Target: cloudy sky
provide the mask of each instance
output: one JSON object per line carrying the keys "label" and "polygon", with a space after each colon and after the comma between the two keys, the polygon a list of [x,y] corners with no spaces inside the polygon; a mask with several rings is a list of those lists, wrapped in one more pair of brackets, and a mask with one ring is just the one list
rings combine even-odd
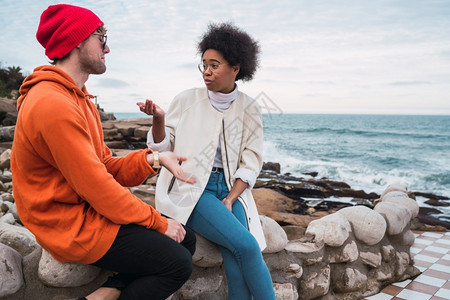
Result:
{"label": "cloudy sky", "polygon": [[[450,114],[450,1],[446,0],[353,0],[298,0],[294,1],[280,0],[183,1],[179,0],[164,1],[136,0],[130,1],[85,0],[64,2],[89,8],[103,20],[108,29],[108,42],[111,52],[106,58],[108,68],[105,74],[92,76],[86,84],[89,92],[97,96],[101,106],[108,112],[138,112],[135,102],[150,98],[166,109],[172,98],[181,91],[193,87],[204,86],[197,66],[201,56],[196,54],[196,44],[210,22],[232,21],[259,41],[262,47],[261,66],[252,82],[239,83],[240,89],[275,111],[287,113],[379,113],[402,114]],[[61,2],[40,0],[0,0],[0,67],[19,66],[27,73],[31,73],[34,67],[49,63],[35,37],[40,15],[48,6]]]}

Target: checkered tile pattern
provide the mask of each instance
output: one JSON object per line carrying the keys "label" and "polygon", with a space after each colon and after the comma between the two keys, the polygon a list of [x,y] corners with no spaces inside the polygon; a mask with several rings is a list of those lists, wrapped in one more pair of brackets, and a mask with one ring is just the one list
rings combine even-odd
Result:
{"label": "checkered tile pattern", "polygon": [[450,300],[450,232],[428,232],[414,231],[416,239],[411,248],[411,253],[414,257],[415,266],[423,273],[413,280],[406,280],[402,282],[395,283],[385,288],[378,294],[365,298],[368,300],[391,300],[403,299],[412,300]]}

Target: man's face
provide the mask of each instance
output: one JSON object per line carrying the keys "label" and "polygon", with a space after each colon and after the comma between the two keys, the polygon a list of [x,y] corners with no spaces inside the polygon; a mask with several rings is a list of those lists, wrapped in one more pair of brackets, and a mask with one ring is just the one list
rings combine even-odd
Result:
{"label": "man's face", "polygon": [[92,34],[84,41],[80,45],[80,54],[79,58],[82,71],[88,74],[103,74],[106,70],[105,55],[110,52],[108,45],[106,45],[106,34],[102,33],[96,31]]}

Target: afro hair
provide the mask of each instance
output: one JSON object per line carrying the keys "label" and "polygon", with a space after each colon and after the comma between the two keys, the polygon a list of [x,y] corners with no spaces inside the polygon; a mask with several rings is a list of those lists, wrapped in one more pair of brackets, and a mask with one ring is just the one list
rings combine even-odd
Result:
{"label": "afro hair", "polygon": [[236,77],[235,81],[239,80],[248,81],[252,79],[256,70],[259,66],[259,60],[258,56],[260,52],[259,43],[253,39],[245,32],[241,30],[231,23],[220,23],[216,24],[209,24],[208,29],[202,36],[200,41],[198,44],[198,53],[202,55],[209,49],[213,49],[220,52],[228,63],[232,66],[240,65],[240,70]]}

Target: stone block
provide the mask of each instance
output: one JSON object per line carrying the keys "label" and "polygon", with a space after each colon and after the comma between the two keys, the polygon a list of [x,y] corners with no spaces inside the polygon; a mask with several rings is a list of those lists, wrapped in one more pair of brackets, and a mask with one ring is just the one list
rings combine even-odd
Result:
{"label": "stone block", "polygon": [[330,288],[330,283],[331,269],[329,265],[321,266],[317,265],[306,269],[304,274],[300,280],[301,299],[312,299],[319,298],[327,294]]}
{"label": "stone block", "polygon": [[324,253],[324,243],[319,241],[320,242],[314,242],[302,241],[301,239],[294,241],[289,241],[285,248],[286,251],[294,253],[296,257],[300,258],[304,265],[310,265],[318,263],[323,261]]}
{"label": "stone block", "polygon": [[23,256],[25,256],[33,251],[38,247],[35,237],[27,228],[13,225],[5,223],[0,223],[0,242],[11,247],[17,251]]}
{"label": "stone block", "polygon": [[339,214],[330,214],[320,219],[312,221],[307,227],[306,234],[311,234],[315,236],[315,240],[323,240],[325,244],[329,246],[336,247],[342,246],[349,236],[349,232],[351,232],[351,227],[349,222],[343,215]]}
{"label": "stone block", "polygon": [[389,202],[381,202],[375,206],[374,211],[378,213],[383,216],[386,221],[387,226],[386,229],[386,235],[396,235],[402,232],[411,221],[411,211],[406,207],[400,204]]}
{"label": "stone block", "polygon": [[334,290],[338,293],[343,293],[354,292],[360,290],[364,290],[368,279],[365,273],[361,270],[355,267],[348,266],[342,269],[333,269],[333,282],[335,286]]}
{"label": "stone block", "polygon": [[18,252],[12,248],[4,244],[0,243],[0,298],[5,296],[12,295],[18,291],[24,284],[23,274],[22,269],[22,255]]}
{"label": "stone block", "polygon": [[53,258],[50,253],[43,249],[41,258],[39,262],[38,271],[39,279],[46,285],[54,287],[79,287],[89,283],[95,279],[100,273],[101,269],[97,267],[73,262],[65,262],[67,263],[60,262]]}
{"label": "stone block", "polygon": [[193,256],[193,264],[200,267],[210,267],[219,266],[223,263],[223,259],[220,251],[217,245],[204,238],[204,237],[196,233],[196,250]]}
{"label": "stone block", "polygon": [[386,197],[388,198],[383,198],[383,202],[394,203],[402,205],[409,209],[411,213],[411,218],[414,218],[418,216],[419,210],[419,206],[416,200],[412,199],[408,197]]}
{"label": "stone block", "polygon": [[387,187],[383,192],[380,197],[381,198],[382,198],[388,193],[394,191],[400,191],[406,193],[408,193],[408,190],[406,186],[402,184],[398,183],[394,183],[396,184],[391,184],[387,186]]}
{"label": "stone block", "polygon": [[134,136],[143,139],[147,140],[147,135],[151,127],[147,126],[140,126],[142,127],[137,127],[134,131]]}
{"label": "stone block", "polygon": [[359,257],[359,252],[358,247],[355,241],[353,239],[349,240],[343,245],[339,247],[326,247],[325,256],[324,260],[330,263],[347,263],[356,261]]}
{"label": "stone block", "polygon": [[276,300],[297,300],[299,297],[296,287],[290,283],[275,283],[273,284],[275,293]]}
{"label": "stone block", "polygon": [[283,250],[288,242],[287,236],[285,232],[277,222],[270,218],[265,216],[260,216],[260,220],[266,241],[267,247],[263,251],[263,253],[275,253]]}
{"label": "stone block", "polygon": [[337,213],[344,215],[351,225],[353,233],[358,240],[363,242],[369,245],[374,245],[381,241],[385,234],[387,225],[385,220],[380,214],[373,210],[365,206],[355,206],[351,207],[347,207],[339,210]]}

